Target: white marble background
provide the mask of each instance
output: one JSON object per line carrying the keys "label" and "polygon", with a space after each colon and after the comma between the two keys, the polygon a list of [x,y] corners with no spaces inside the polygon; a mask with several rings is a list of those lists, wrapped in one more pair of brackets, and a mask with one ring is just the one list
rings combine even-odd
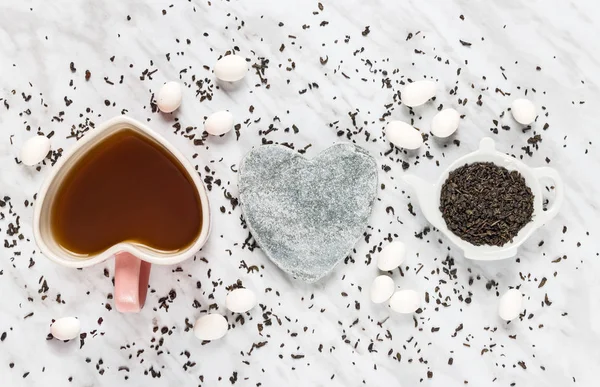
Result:
{"label": "white marble background", "polygon": [[[596,386],[600,351],[600,292],[598,246],[598,114],[600,78],[600,8],[595,0],[411,1],[316,1],[19,1],[0,0],[0,199],[0,235],[0,374],[2,386],[222,386],[386,386]],[[28,168],[16,162],[21,144],[37,132],[52,136],[53,150],[68,150],[75,142],[70,128],[84,129],[123,112],[147,123],[179,147],[200,169],[203,178],[214,175],[210,198],[215,217],[212,238],[195,258],[177,267],[153,267],[150,298],[139,315],[122,315],[113,308],[112,262],[79,271],[61,267],[40,256],[33,240],[31,222],[36,193],[52,165],[48,158],[40,168]],[[358,242],[356,252],[323,281],[309,286],[287,278],[258,249],[248,250],[239,207],[233,209],[225,194],[237,195],[235,172],[242,155],[265,140],[291,143],[311,157],[335,142],[349,138],[377,158],[382,185],[366,239]],[[469,262],[435,232],[415,238],[427,224],[414,200],[416,217],[408,212],[409,197],[401,180],[403,160],[409,163],[409,171],[433,180],[454,159],[476,148],[481,137],[491,135],[501,148],[533,166],[549,165],[561,171],[568,190],[562,213],[521,248],[518,258],[494,263]],[[406,266],[392,274],[399,288],[414,288],[430,299],[415,316],[393,315],[386,307],[369,303],[368,289],[377,272],[373,259],[390,238],[403,240],[410,248]],[[430,140],[417,154],[390,153],[380,118],[411,120],[425,133],[438,104],[456,107],[465,117],[456,136],[461,146]],[[268,59],[264,84],[253,70],[239,87],[216,86],[211,68],[219,56],[234,48],[254,65]],[[198,144],[173,128],[176,120],[199,140],[205,115],[222,108],[231,110],[240,126],[238,141],[233,133]],[[434,78],[439,86],[438,99],[410,113],[395,97],[404,79]],[[231,330],[224,339],[203,345],[185,327],[211,308],[228,316]],[[178,79],[187,86],[181,109],[171,116],[152,112],[150,98],[165,81]],[[224,310],[226,287],[238,281],[258,294],[260,305],[242,318]],[[86,336],[84,344],[46,340],[53,317],[79,316]],[[519,286],[526,299],[521,318],[506,325],[496,314],[498,296],[510,286]],[[513,99],[527,94],[541,110],[532,130],[524,133],[505,111]],[[538,132],[543,140],[530,157],[521,148]],[[511,129],[492,134],[495,120]],[[196,82],[213,98],[201,100]]]}

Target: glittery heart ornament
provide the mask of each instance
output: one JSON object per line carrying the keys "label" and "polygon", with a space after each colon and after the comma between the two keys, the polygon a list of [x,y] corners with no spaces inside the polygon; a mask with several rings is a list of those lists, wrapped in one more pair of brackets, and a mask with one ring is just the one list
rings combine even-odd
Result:
{"label": "glittery heart ornament", "polygon": [[312,160],[307,159],[297,152],[286,147],[277,145],[260,146],[249,152],[242,162],[239,175],[239,186],[241,205],[247,225],[259,246],[274,263],[290,275],[307,282],[315,282],[330,272],[339,261],[348,256],[356,242],[366,229],[367,223],[377,191],[377,168],[375,160],[363,148],[350,144],[337,144],[325,150]]}

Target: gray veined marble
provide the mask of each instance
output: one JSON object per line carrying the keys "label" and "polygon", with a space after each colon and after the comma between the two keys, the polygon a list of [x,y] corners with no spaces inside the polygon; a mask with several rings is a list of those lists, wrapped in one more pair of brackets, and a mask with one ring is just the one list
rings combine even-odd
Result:
{"label": "gray veined marble", "polygon": [[[188,387],[262,386],[541,387],[586,387],[598,385],[597,367],[600,362],[600,243],[600,179],[589,178],[600,168],[600,39],[600,0],[415,1],[353,0],[116,1],[0,0],[0,385],[14,387],[62,386]],[[60,266],[41,255],[32,235],[33,203],[54,162],[94,127],[124,110],[163,136],[189,159],[208,186],[212,220],[211,238],[195,258],[176,266],[153,267],[146,306],[137,316],[118,313],[114,307],[114,260],[79,271]],[[366,237],[360,236],[352,252],[352,261],[336,267],[334,273],[311,285],[293,280],[247,243],[249,231],[240,224],[238,173],[243,155],[265,142],[292,143],[311,157],[342,139],[366,149],[378,163],[378,191]],[[533,167],[548,165],[561,173],[568,193],[560,213],[523,245],[517,258],[496,262],[469,262],[429,225],[402,177],[409,172],[432,182],[454,160],[474,150],[484,136],[492,136],[500,148]],[[369,288],[377,274],[378,251],[394,239],[406,244],[407,258],[401,270],[389,273],[399,289],[414,289],[422,294],[422,311],[406,316],[369,300]],[[463,117],[454,136],[444,141],[429,135],[420,149],[409,154],[392,149],[383,131],[390,120],[406,121],[427,134],[439,106],[455,108]],[[212,66],[229,49],[247,58],[251,71],[237,84],[216,83]],[[207,313],[222,313],[231,326],[225,338],[205,344],[195,338],[189,324]],[[41,166],[27,167],[18,162],[21,144],[37,133],[51,137],[53,154]],[[412,110],[396,99],[408,80],[435,79],[437,98]],[[170,115],[154,111],[148,103],[166,81],[182,82],[182,107]],[[46,339],[53,318],[78,316],[85,338],[65,343]],[[243,316],[226,310],[225,299],[233,284],[255,291],[259,306]],[[204,115],[229,109],[240,129],[219,137],[203,135]],[[498,315],[499,295],[514,286],[524,295],[522,316],[506,324]],[[515,98],[530,98],[538,109],[538,120],[528,129],[516,123],[508,109]],[[544,183],[544,199],[554,199],[550,181]]]}
{"label": "gray veined marble", "polygon": [[339,261],[346,257],[365,230],[377,191],[377,168],[375,160],[363,148],[350,144],[337,144],[325,150],[310,161],[296,151],[280,145],[268,145],[255,148],[244,159],[241,165],[239,179],[240,200],[246,221],[256,241],[268,257],[283,270],[296,278],[309,282],[317,281],[330,272]]}

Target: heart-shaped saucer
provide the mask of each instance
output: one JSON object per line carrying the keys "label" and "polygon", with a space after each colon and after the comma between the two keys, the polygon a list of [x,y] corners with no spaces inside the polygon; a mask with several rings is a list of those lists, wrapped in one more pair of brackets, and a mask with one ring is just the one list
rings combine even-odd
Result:
{"label": "heart-shaped saucer", "polygon": [[[204,245],[208,237],[210,229],[210,213],[207,194],[203,184],[196,170],[180,152],[165,139],[142,123],[125,116],[118,116],[94,128],[75,144],[59,161],[52,169],[50,173],[38,194],[34,215],[34,235],[37,243],[44,255],[54,261],[65,266],[78,268],[91,266],[110,258],[118,253],[128,253],[148,263],[166,265],[178,263],[192,256]],[[124,130],[130,130],[158,144],[176,160],[187,173],[200,198],[200,203],[202,222],[201,230],[193,241],[183,249],[172,251],[160,251],[140,244],[124,242],[117,243],[98,253],[87,255],[83,257],[64,248],[58,243],[51,229],[51,210],[53,201],[62,183],[69,172],[86,153],[108,138]]]}
{"label": "heart-shaped saucer", "polygon": [[337,263],[349,254],[366,227],[377,192],[377,167],[374,158],[358,146],[343,143],[335,145],[325,150],[312,160],[308,160],[296,151],[280,145],[263,145],[248,153],[242,162],[239,174],[240,201],[246,222],[258,245],[277,266],[294,277],[309,282],[315,282],[331,271]]}

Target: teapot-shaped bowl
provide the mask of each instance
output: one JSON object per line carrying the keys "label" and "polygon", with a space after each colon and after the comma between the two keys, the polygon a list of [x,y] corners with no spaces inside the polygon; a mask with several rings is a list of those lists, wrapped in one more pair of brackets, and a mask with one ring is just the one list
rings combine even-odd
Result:
{"label": "teapot-shaped bowl", "polygon": [[[549,167],[533,168],[529,167],[520,161],[496,150],[494,140],[487,137],[481,140],[479,149],[458,159],[448,167],[435,184],[429,183],[420,178],[413,175],[405,175],[404,180],[415,192],[422,212],[428,221],[463,251],[466,258],[477,260],[496,260],[514,257],[519,246],[524,243],[533,232],[553,218],[558,212],[564,199],[564,185],[557,171]],[[511,241],[502,246],[480,245],[474,245],[462,239],[451,231],[447,226],[440,210],[440,197],[442,186],[453,170],[467,164],[471,164],[477,162],[491,162],[506,169],[518,171],[524,178],[534,196],[534,208],[531,222],[524,226]],[[548,178],[554,181],[555,197],[550,207],[544,210],[542,200],[542,191],[540,182],[541,178]]]}

